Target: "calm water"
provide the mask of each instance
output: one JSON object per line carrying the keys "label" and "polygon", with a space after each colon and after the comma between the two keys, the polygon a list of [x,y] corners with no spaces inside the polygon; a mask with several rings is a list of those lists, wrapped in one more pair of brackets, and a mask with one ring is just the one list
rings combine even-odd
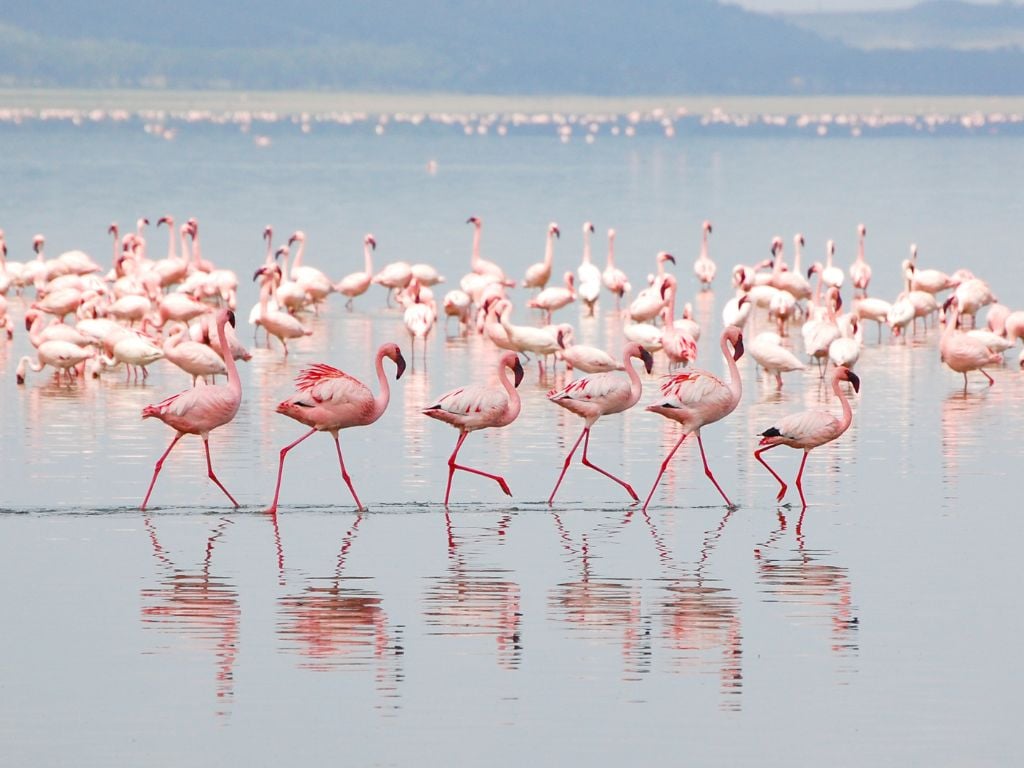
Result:
{"label": "calm water", "polygon": [[[730,512],[704,477],[695,445],[681,449],[647,515],[628,505],[619,487],[575,464],[550,510],[544,502],[581,424],[543,397],[563,374],[543,380],[527,365],[522,416],[510,429],[471,435],[461,457],[506,475],[515,497],[507,502],[490,480],[459,474],[449,515],[439,503],[455,431],[418,413],[432,395],[489,376],[496,355],[479,339],[431,338],[428,357],[394,386],[389,412],[372,428],[342,434],[348,468],[369,512],[354,513],[328,437],[314,436],[290,454],[277,519],[260,512],[272,496],[277,451],[304,429],[272,411],[303,363],[323,360],[369,380],[373,349],[387,339],[409,346],[401,320],[376,287],[349,314],[336,297],[289,357],[259,347],[242,370],[244,399],[238,419],[211,437],[217,474],[244,506],[233,512],[205,476],[199,440],[183,440],[160,476],[149,515],[135,510],[172,431],[139,410],[188,384],[169,364],[157,363],[146,385],[125,384],[119,371],[68,388],[37,374],[17,388],[12,371],[30,346],[19,322],[14,342],[0,342],[0,611],[4,617],[0,740],[6,765],[200,765],[340,762],[361,765],[679,762],[772,765],[1006,765],[1015,752],[1016,683],[1024,672],[1014,644],[1024,629],[1018,606],[1019,466],[1024,383],[1013,351],[990,390],[974,379],[965,397],[960,377],[939,365],[935,329],[904,344],[868,341],[857,368],[863,383],[851,429],[837,444],[813,452],[806,471],[807,511],[774,504],[775,482],[751,457],[755,434],[783,414],[834,401],[813,372],[789,377],[779,394],[742,359],[744,397],[735,414],[703,435],[712,466],[739,508]],[[899,263],[917,241],[923,264],[948,270],[970,265],[1012,309],[1024,306],[1020,265],[1024,144],[1007,137],[807,139],[739,135],[560,142],[547,136],[469,137],[443,132],[276,131],[268,148],[229,128],[196,127],[164,142],[132,126],[37,126],[0,129],[5,188],[0,217],[13,260],[27,260],[33,234],[46,233],[48,255],[79,246],[108,263],[107,224],[166,214],[200,219],[204,255],[249,276],[262,257],[261,228],[272,223],[281,242],[297,227],[309,235],[307,260],[338,278],[361,267],[361,236],[377,235],[376,266],[398,259],[434,262],[455,284],[468,265],[471,213],[484,217],[483,253],[517,275],[542,256],[547,221],[561,223],[555,272],[578,265],[583,220],[596,223],[595,255],[603,265],[606,227],[616,227],[619,262],[640,285],[660,248],[678,255],[677,273],[703,327],[699,365],[722,372],[718,342],[728,269],[765,258],[772,235],[806,234],[805,262],[820,258],[830,237],[845,268],[855,253],[857,223],[866,222],[874,293],[892,299],[899,290]],[[597,423],[591,457],[646,492],[677,433],[664,419],[639,409]],[[710,249],[721,270],[715,293],[695,297],[691,267],[704,217],[715,223]],[[605,296],[596,319],[565,309],[583,341],[621,348],[620,324]],[[787,480],[797,472],[797,452],[767,454]],[[250,283],[242,288],[240,319],[256,298]],[[150,250],[162,254],[165,233],[149,230]],[[9,312],[19,321],[25,305],[11,295]]]}

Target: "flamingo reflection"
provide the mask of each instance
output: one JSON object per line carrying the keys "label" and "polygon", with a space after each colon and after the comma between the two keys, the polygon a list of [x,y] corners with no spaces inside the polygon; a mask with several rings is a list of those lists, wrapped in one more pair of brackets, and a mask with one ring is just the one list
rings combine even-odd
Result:
{"label": "flamingo reflection", "polygon": [[818,618],[823,613],[827,615],[830,629],[831,650],[839,656],[853,655],[858,651],[857,634],[859,626],[852,602],[850,579],[846,568],[825,562],[825,558],[832,553],[824,550],[807,549],[803,529],[804,511],[801,512],[795,528],[796,550],[780,551],[779,542],[787,529],[787,518],[781,508],[777,513],[779,524],[764,543],[754,550],[757,572],[768,602],[776,602],[786,606],[790,617],[799,619]]}
{"label": "flamingo reflection", "polygon": [[[342,538],[333,572],[329,576],[305,579],[299,590],[278,598],[279,616],[277,634],[283,651],[301,655],[300,668],[317,671],[329,671],[340,668],[359,669],[375,666],[378,689],[383,696],[398,697],[398,684],[403,678],[399,662],[404,653],[398,628],[392,633],[379,593],[365,587],[371,582],[368,578],[344,575],[345,566],[365,517],[360,511]],[[279,567],[284,575],[284,551],[278,542]],[[275,534],[279,537],[279,528],[275,526]]]}
{"label": "flamingo reflection", "polygon": [[446,575],[432,578],[424,599],[424,617],[434,634],[456,637],[493,637],[496,643],[497,661],[503,669],[516,669],[521,665],[523,646],[521,632],[521,590],[518,583],[508,578],[509,572],[502,569],[477,566],[471,562],[466,549],[482,541],[483,537],[497,536],[499,542],[504,541],[511,519],[511,514],[502,514],[496,526],[468,533],[455,531],[450,513],[446,510],[445,519],[448,549],[448,566]]}
{"label": "flamingo reflection", "polygon": [[[216,659],[216,699],[225,708],[234,697],[234,665],[239,651],[239,630],[241,611],[237,592],[229,580],[211,573],[213,551],[231,523],[228,519],[221,518],[206,540],[204,559],[198,570],[188,570],[177,567],[159,540],[153,519],[147,515],[143,518],[155,558],[164,572],[157,586],[141,590],[141,619],[144,626],[177,635],[183,648],[193,648],[195,640],[205,650],[212,646]],[[228,714],[222,708],[218,715]]]}

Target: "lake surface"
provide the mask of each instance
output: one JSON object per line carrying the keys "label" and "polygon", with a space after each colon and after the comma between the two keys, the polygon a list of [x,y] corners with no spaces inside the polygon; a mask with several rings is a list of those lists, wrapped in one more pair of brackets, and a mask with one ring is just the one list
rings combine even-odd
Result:
{"label": "lake surface", "polygon": [[[404,324],[376,286],[348,313],[336,295],[289,356],[254,345],[245,318],[257,295],[248,278],[263,259],[262,228],[272,223],[279,243],[300,227],[308,235],[307,261],[337,278],[362,267],[361,237],[375,233],[377,266],[399,259],[436,263],[453,287],[468,268],[473,214],[483,217],[483,254],[517,277],[542,256],[548,221],[561,224],[555,274],[579,265],[583,221],[596,223],[595,257],[603,266],[606,228],[616,227],[618,263],[642,286],[659,249],[675,253],[682,292],[703,327],[698,365],[723,373],[718,343],[731,266],[766,259],[773,235],[806,234],[805,264],[822,258],[830,237],[844,269],[855,256],[857,223],[867,224],[873,294],[892,299],[901,288],[900,263],[916,241],[923,266],[973,269],[1011,309],[1024,307],[1020,254],[1024,142],[1006,135],[814,137],[737,131],[558,139],[555,132],[466,136],[461,129],[339,127],[180,125],[168,141],[131,119],[123,123],[0,125],[5,189],[0,216],[12,260],[29,260],[33,234],[45,233],[48,256],[79,247],[109,265],[108,224],[167,214],[200,220],[204,256],[240,273],[239,332],[255,354],[241,369],[244,401],[236,421],[212,434],[213,466],[243,507],[236,511],[206,478],[200,441],[190,436],[170,455],[146,514],[136,509],[172,431],[139,411],[188,385],[187,376],[160,361],[144,384],[125,384],[122,370],[67,387],[37,373],[19,388],[13,370],[30,347],[21,322],[26,302],[8,295],[16,338],[0,342],[0,607],[4,620],[0,740],[6,765],[188,764],[517,765],[524,763],[802,765],[1007,765],[1016,751],[1019,612],[1020,467],[1024,381],[1013,349],[991,388],[972,376],[969,386],[939,362],[937,328],[895,343],[867,329],[852,427],[838,442],[811,452],[804,477],[809,508],[775,504],[776,483],[752,457],[757,434],[787,412],[838,405],[813,370],[789,376],[781,393],[742,358],[743,400],[730,418],[703,431],[710,463],[738,508],[728,510],[704,475],[696,445],[681,447],[646,515],[616,485],[574,463],[551,509],[544,503],[582,423],[546,401],[547,390],[565,379],[526,365],[522,416],[509,428],[470,435],[459,458],[508,478],[511,500],[486,478],[457,474],[449,513],[440,502],[455,431],[419,413],[441,391],[491,377],[497,354],[480,337],[447,338],[439,325],[426,354],[392,388],[391,407],[376,425],[341,434],[347,466],[368,512],[355,513],[328,438],[317,434],[290,453],[277,517],[262,513],[272,496],[279,449],[305,429],[273,411],[303,364],[326,361],[372,384],[372,352],[395,339],[411,361]],[[678,432],[667,420],[638,408],[597,422],[591,457],[645,494]],[[576,324],[578,339],[620,350],[622,324],[606,294],[594,319],[572,306],[555,317]],[[704,218],[715,222],[710,247],[720,273],[713,292],[699,295],[692,271]],[[788,481],[797,473],[799,453],[781,448],[765,456]],[[149,251],[162,256],[166,233],[148,229]],[[519,289],[516,321],[535,322]],[[642,403],[651,401],[658,378],[649,377]]]}

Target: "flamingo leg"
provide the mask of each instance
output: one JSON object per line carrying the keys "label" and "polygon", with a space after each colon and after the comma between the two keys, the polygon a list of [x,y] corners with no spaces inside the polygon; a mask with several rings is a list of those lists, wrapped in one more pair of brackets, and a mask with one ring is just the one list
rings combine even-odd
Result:
{"label": "flamingo leg", "polygon": [[697,436],[698,443],[700,450],[706,476],[710,479],[713,484],[725,501],[728,507],[733,507],[734,506],[728,497],[717,482],[709,466],[706,456],[699,430]]}
{"label": "flamingo leg", "polygon": [[283,476],[283,470],[286,454],[297,445],[317,431],[314,427],[295,441],[282,448],[280,452],[279,471],[276,484],[274,498],[271,505],[266,511],[271,514],[276,513],[277,509],[280,489]]}
{"label": "flamingo leg", "polygon": [[663,474],[674,455],[685,440],[689,433],[684,433],[669,453],[661,465],[660,471],[642,508],[645,512],[650,502]]}
{"label": "flamingo leg", "polygon": [[504,478],[498,475],[485,472],[480,470],[456,463],[456,457],[469,432],[461,432],[455,448],[448,461],[449,469],[449,475],[445,498],[445,506],[448,507],[448,504],[453,477],[455,470],[461,470],[489,478],[498,483],[502,490],[506,495],[511,496],[511,492]]}
{"label": "flamingo leg", "polygon": [[145,510],[154,487],[158,475],[162,468],[164,461],[179,440],[183,437],[185,433],[178,432],[167,449],[156,462],[153,476],[145,497],[139,510]]}
{"label": "flamingo leg", "polygon": [[986,371],[982,369],[977,369],[988,379],[989,383],[989,387],[990,386],[994,385],[995,381],[994,380]]}
{"label": "flamingo leg", "polygon": [[802,509],[806,509],[807,506],[802,487],[802,476],[807,459],[809,454],[809,450],[805,450],[800,466],[796,480],[796,485],[798,489],[802,505]]}
{"label": "flamingo leg", "polygon": [[780,502],[785,495],[787,489],[787,485],[782,479],[766,462],[761,456],[762,453],[780,445],[780,442],[760,449],[754,452],[754,456],[772,475],[780,484],[781,488],[776,498]]}
{"label": "flamingo leg", "polygon": [[621,485],[629,494],[634,502],[638,502],[639,498],[632,487],[629,484],[590,462],[587,456],[590,429],[587,427],[584,433],[585,438],[584,441],[582,463],[586,466],[597,471]]}
{"label": "flamingo leg", "polygon": [[552,505],[554,498],[570,464],[573,456],[581,441],[587,433],[589,428],[585,427],[564,461],[563,467],[555,486],[548,500],[549,506]]}
{"label": "flamingo leg", "polygon": [[208,477],[227,495],[233,506],[237,508],[240,506],[231,494],[227,490],[215,475],[212,467],[211,456],[209,447],[208,438],[204,436],[203,440],[208,470]]}
{"label": "flamingo leg", "polygon": [[334,432],[334,437],[341,470],[342,476],[348,487],[356,503],[359,510],[363,511],[365,508],[359,499],[353,486],[349,475],[345,467],[338,437],[337,432]]}

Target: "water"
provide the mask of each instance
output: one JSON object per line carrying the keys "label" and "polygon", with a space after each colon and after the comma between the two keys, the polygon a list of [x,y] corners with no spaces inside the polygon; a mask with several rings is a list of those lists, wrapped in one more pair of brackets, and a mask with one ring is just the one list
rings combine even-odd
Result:
{"label": "water", "polygon": [[[521,418],[509,428],[470,435],[460,457],[508,478],[512,500],[487,479],[457,474],[450,514],[440,504],[455,431],[418,413],[433,395],[489,376],[496,356],[480,339],[431,338],[427,357],[393,386],[391,408],[375,426],[342,434],[347,466],[370,512],[355,514],[328,438],[317,434],[289,454],[278,517],[262,514],[272,495],[278,450],[304,429],[272,411],[302,364],[322,359],[372,383],[372,353],[383,340],[409,345],[401,319],[375,287],[347,313],[336,296],[289,358],[260,347],[242,370],[244,403],[237,419],[210,438],[217,474],[244,506],[235,512],[206,477],[198,439],[183,439],[161,474],[148,515],[137,511],[155,462],[173,434],[139,410],[187,385],[185,376],[158,362],[146,384],[125,384],[119,371],[68,388],[38,374],[16,387],[12,370],[30,347],[19,322],[14,342],[0,344],[0,564],[5,659],[0,724],[6,765],[157,765],[341,761],[359,765],[564,763],[573,758],[607,766],[645,760],[754,764],[1003,765],[1013,753],[1014,683],[1024,671],[1011,641],[1022,632],[1014,567],[1021,525],[1014,493],[1024,382],[1011,352],[992,389],[973,377],[965,396],[961,378],[939,364],[935,329],[903,343],[875,343],[872,328],[857,368],[863,383],[851,430],[836,443],[812,452],[805,475],[808,510],[774,504],[775,482],[751,457],[756,434],[784,413],[836,403],[813,372],[788,377],[780,394],[741,359],[744,396],[734,415],[703,432],[711,466],[739,508],[730,513],[704,476],[695,445],[683,445],[646,516],[611,482],[574,464],[552,510],[544,503],[581,423],[545,401],[546,390],[562,380],[526,367]],[[855,254],[857,223],[867,223],[873,293],[892,299],[899,289],[899,264],[915,241],[927,266],[974,269],[1012,309],[1024,305],[1017,264],[1024,146],[1008,137],[812,139],[738,134],[559,142],[550,136],[472,137],[433,129],[390,133],[276,130],[269,148],[232,129],[196,126],[165,142],[132,126],[37,126],[0,128],[7,191],[0,212],[12,260],[28,259],[32,234],[46,233],[48,255],[79,246],[107,263],[106,225],[169,213],[201,220],[204,255],[240,271],[240,320],[256,298],[247,277],[262,258],[261,228],[270,222],[281,242],[297,227],[310,237],[306,260],[337,277],[360,268],[362,235],[377,235],[376,265],[399,259],[433,261],[455,284],[468,265],[471,213],[484,218],[483,251],[516,276],[541,257],[548,220],[561,223],[555,273],[579,264],[581,222],[596,222],[595,256],[604,261],[603,230],[616,227],[618,261],[640,285],[658,249],[674,251],[683,288],[703,326],[699,365],[721,373],[720,316],[730,266],[765,258],[772,235],[806,234],[805,260],[821,258],[826,238],[835,238],[843,267]],[[591,443],[592,459],[646,491],[677,432],[664,418],[638,410],[599,421]],[[704,217],[715,222],[710,249],[721,270],[715,293],[697,296],[690,270]],[[565,309],[584,341],[621,348],[618,322],[604,296],[596,319]],[[800,455],[782,448],[766,455],[787,481],[795,475]],[[162,254],[165,235],[149,229],[150,250]],[[25,305],[11,294],[10,313],[19,321]]]}

